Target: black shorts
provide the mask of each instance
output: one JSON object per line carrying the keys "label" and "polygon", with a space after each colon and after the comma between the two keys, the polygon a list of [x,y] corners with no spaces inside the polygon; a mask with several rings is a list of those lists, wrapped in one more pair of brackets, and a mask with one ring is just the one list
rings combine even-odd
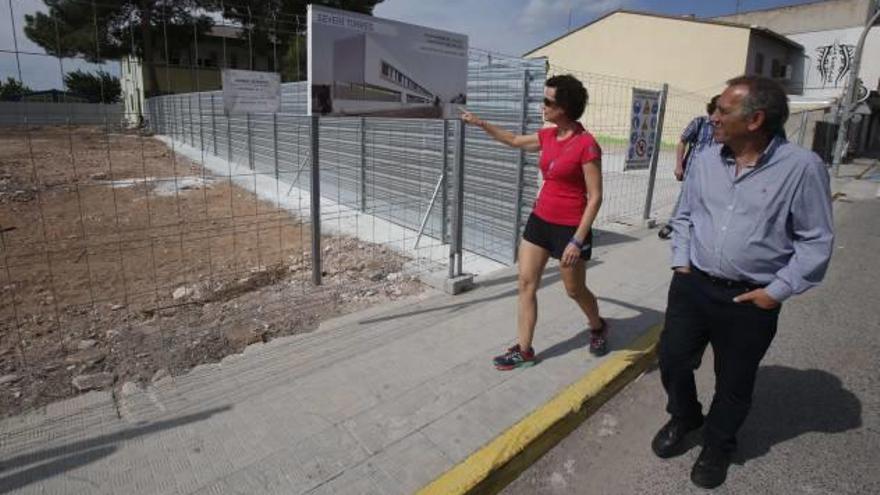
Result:
{"label": "black shorts", "polygon": [[[532,243],[549,251],[552,258],[556,259],[560,259],[564,251],[570,240],[575,234],[577,227],[560,225],[547,222],[532,213],[529,217],[523,233],[523,239]],[[581,249],[580,258],[586,261],[591,259],[592,251],[592,232],[590,229]]]}

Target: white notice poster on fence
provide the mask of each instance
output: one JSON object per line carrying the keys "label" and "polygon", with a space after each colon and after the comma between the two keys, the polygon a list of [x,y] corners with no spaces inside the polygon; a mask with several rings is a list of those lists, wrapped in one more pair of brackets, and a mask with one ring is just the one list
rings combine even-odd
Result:
{"label": "white notice poster on fence", "polygon": [[281,87],[280,74],[272,72],[265,72],[229,69],[223,69],[222,74],[222,86],[224,107],[227,114],[266,113],[275,113],[280,111],[281,101]]}
{"label": "white notice poster on fence", "polygon": [[631,127],[629,137],[629,143],[624,170],[648,169],[653,154],[658,120],[660,92],[656,91],[633,88],[631,121]]}

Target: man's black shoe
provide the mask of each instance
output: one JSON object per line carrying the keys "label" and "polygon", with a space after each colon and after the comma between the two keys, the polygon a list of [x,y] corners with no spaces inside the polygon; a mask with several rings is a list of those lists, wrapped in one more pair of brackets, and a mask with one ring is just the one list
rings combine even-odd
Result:
{"label": "man's black shoe", "polygon": [[655,436],[652,442],[652,450],[659,458],[669,458],[684,453],[685,449],[684,440],[688,433],[699,428],[704,423],[701,416],[699,420],[687,421],[673,417],[658,432]]}
{"label": "man's black shoe", "polygon": [[691,471],[691,479],[694,484],[702,488],[711,489],[715,488],[723,484],[726,478],[727,472],[730,462],[730,454],[716,447],[705,446],[701,452]]}
{"label": "man's black shoe", "polygon": [[666,240],[670,239],[673,230],[671,226],[669,224],[665,224],[658,232],[658,238]]}

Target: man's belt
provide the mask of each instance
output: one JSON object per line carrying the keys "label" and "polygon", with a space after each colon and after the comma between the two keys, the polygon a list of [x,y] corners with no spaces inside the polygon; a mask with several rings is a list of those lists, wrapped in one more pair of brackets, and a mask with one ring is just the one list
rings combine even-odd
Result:
{"label": "man's belt", "polygon": [[705,279],[714,285],[721,286],[727,288],[732,288],[743,289],[749,291],[767,287],[765,285],[757,284],[745,281],[732,280],[714,276],[699,269],[691,264],[691,270]]}

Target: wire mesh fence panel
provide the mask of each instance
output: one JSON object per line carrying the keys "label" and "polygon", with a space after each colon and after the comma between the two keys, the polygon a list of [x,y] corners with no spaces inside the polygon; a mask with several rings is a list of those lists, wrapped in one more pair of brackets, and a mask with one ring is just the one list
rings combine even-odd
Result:
{"label": "wire mesh fence panel", "polygon": [[[466,138],[465,167],[465,223],[464,246],[468,250],[508,264],[514,260],[519,235],[537,192],[537,154],[521,152],[494,141],[480,129],[468,128]],[[482,118],[517,134],[535,133],[543,124],[541,104],[547,71],[545,59],[527,60],[501,56],[486,51],[471,50],[468,83],[468,109]]]}
{"label": "wire mesh fence panel", "polygon": [[[630,223],[641,220],[648,190],[649,169],[628,169],[626,164],[632,126],[633,89],[661,91],[662,83],[635,80],[604,75],[571,71],[561,67],[551,66],[549,74],[572,74],[583,82],[589,92],[589,102],[582,120],[585,126],[595,137],[602,148],[603,202],[595,224],[600,226],[618,222]],[[705,113],[706,97],[670,88],[667,95],[664,121],[657,158],[657,169],[651,207],[652,217],[669,210],[676,201],[680,185],[673,175],[676,159],[676,147],[680,141],[681,133],[692,119]]]}
{"label": "wire mesh fence panel", "polygon": [[661,217],[669,213],[676,202],[679,194],[681,183],[676,180],[674,172],[680,149],[683,154],[684,148],[681,142],[683,132],[696,117],[707,116],[707,105],[712,97],[699,95],[674,88],[670,88],[667,98],[661,147],[657,168],[651,211],[651,216],[655,218]]}
{"label": "wire mesh fence panel", "polygon": [[78,125],[83,124],[102,125],[106,122],[113,123],[119,122],[123,109],[120,104],[64,103],[25,102],[3,101],[0,105],[0,125],[23,125],[27,123],[31,125],[59,125],[69,123]]}
{"label": "wire mesh fence panel", "polygon": [[307,115],[307,82],[291,82],[282,84],[282,94],[281,113],[297,115]]}
{"label": "wire mesh fence panel", "polygon": [[[0,145],[0,287],[4,288],[0,305],[0,375],[17,377],[14,386],[0,389],[2,415],[13,415],[93,388],[108,389],[132,380],[148,384],[154,376],[182,373],[199,364],[217,361],[253,342],[314,329],[320,319],[422,290],[404,268],[408,258],[392,249],[392,244],[413,239],[415,228],[359,240],[347,226],[359,218],[361,127],[347,122],[326,122],[327,167],[325,181],[329,200],[322,211],[327,229],[319,234],[325,271],[322,287],[312,285],[316,265],[310,192],[313,177],[311,120],[302,116],[306,109],[305,83],[285,83],[282,114],[228,114],[220,91],[220,67],[280,72],[286,81],[301,73],[299,56],[291,54],[289,67],[282,67],[282,53],[305,39],[300,20],[286,32],[275,30],[261,53],[258,36],[239,24],[199,18],[182,4],[158,3],[153,14],[152,45],[135,29],[104,38],[106,15],[115,5],[73,0],[87,19],[80,34],[96,33],[95,49],[70,47],[68,11],[49,9],[43,21],[58,27],[58,50],[41,54],[60,82],[69,72],[66,65],[104,69],[115,64],[98,52],[106,42],[137,57],[144,76],[125,92],[125,102],[2,102]],[[411,199],[393,198],[384,213],[391,217]],[[26,70],[7,75],[27,87]],[[286,48],[276,51],[271,40],[288,40]],[[10,2],[11,14],[21,23],[25,18]],[[16,47],[3,47],[8,55],[19,55]]]}
{"label": "wire mesh fence panel", "polygon": [[831,107],[825,107],[816,109],[802,110],[796,110],[791,113],[785,125],[785,131],[787,136],[790,141],[795,142],[808,149],[813,149],[813,144],[816,131],[816,125],[818,122],[829,121],[831,114]]}
{"label": "wire mesh fence panel", "polygon": [[[513,262],[518,239],[538,189],[537,156],[497,144],[477,128],[467,128],[459,141],[460,120],[363,117],[307,118],[307,88],[303,68],[304,24],[299,17],[261,18],[224,1],[213,11],[192,11],[187,3],[148,2],[151,29],[143,31],[126,16],[116,31],[109,21],[119,6],[104,2],[65,0],[80,7],[86,23],[65,9],[50,8],[40,20],[53,38],[43,54],[60,85],[74,66],[107,71],[122,57],[123,101],[110,100],[102,81],[96,102],[3,102],[0,106],[0,326],[0,374],[23,377],[0,391],[4,415],[13,415],[94,388],[121,387],[126,381],[144,382],[220,359],[255,342],[311,330],[324,318],[420,292],[419,277],[448,268],[451,241],[461,239],[469,263],[495,267]],[[467,109],[515,133],[534,133],[542,126],[541,100],[548,69],[545,60],[525,60],[472,49],[469,55]],[[659,85],[584,74],[593,99],[585,120],[605,149],[606,199],[598,224],[640,215],[647,186],[647,171],[622,171],[632,87],[657,89]],[[282,81],[280,113],[238,113],[226,107],[221,89],[221,68],[277,73]],[[676,134],[701,107],[700,98],[671,92],[655,205],[671,203],[678,184],[669,178]],[[463,163],[463,188],[457,191],[452,170]],[[461,238],[452,229],[454,211],[463,214]],[[17,69],[11,76],[24,86],[26,70]],[[10,15],[23,22],[25,16],[13,8]],[[24,55],[14,46],[5,55]]]}
{"label": "wire mesh fence panel", "polygon": [[236,170],[243,168],[247,169],[251,169],[250,158],[250,142],[249,117],[246,115],[228,115],[229,133],[229,137],[231,145],[231,160]]}

